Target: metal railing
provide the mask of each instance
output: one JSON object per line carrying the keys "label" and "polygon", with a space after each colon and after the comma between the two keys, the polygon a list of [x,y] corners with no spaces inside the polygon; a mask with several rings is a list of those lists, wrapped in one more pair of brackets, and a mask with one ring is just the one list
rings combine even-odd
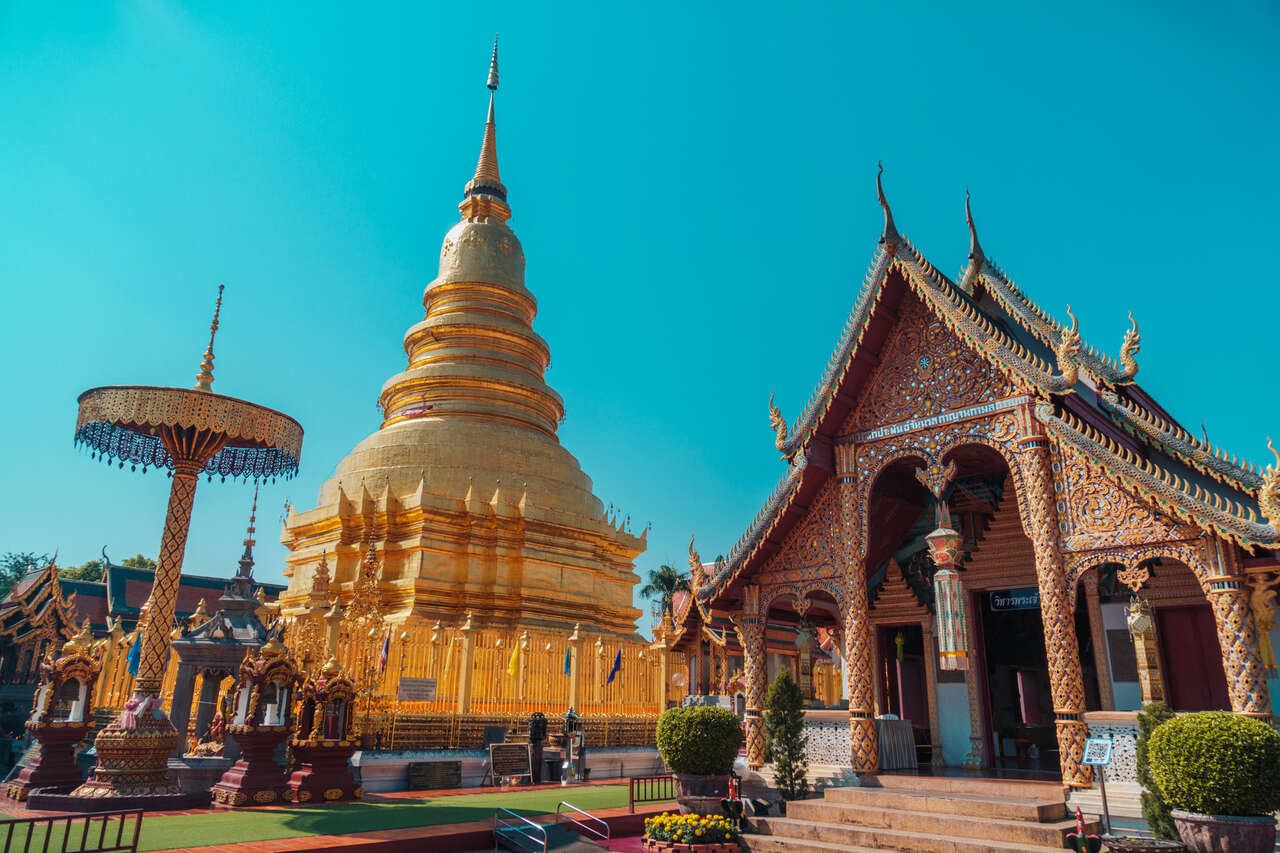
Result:
{"label": "metal railing", "polygon": [[660,774],[656,775],[629,777],[629,783],[628,807],[630,812],[634,813],[636,804],[642,804],[673,801],[676,797],[675,776],[671,774]]}
{"label": "metal railing", "polygon": [[[0,831],[5,839],[2,853],[16,853],[20,842],[22,853],[32,853],[34,843],[41,853],[56,851],[64,853],[136,853],[143,814],[143,809],[135,809],[81,814],[0,820]],[[131,822],[131,831],[127,832]]]}
{"label": "metal railing", "polygon": [[494,813],[493,820],[494,850],[499,850],[501,844],[505,843],[518,850],[547,853],[547,835],[545,827],[508,809],[500,808]]}
{"label": "metal railing", "polygon": [[[609,847],[611,830],[607,822],[596,816],[565,801],[561,801],[557,806],[556,815],[556,823],[560,825],[563,817],[563,822],[572,824],[578,833],[600,844],[607,849]],[[567,808],[571,813],[586,818],[588,822],[584,823],[569,814],[561,815],[561,808]],[[603,828],[602,832],[596,825]]]}

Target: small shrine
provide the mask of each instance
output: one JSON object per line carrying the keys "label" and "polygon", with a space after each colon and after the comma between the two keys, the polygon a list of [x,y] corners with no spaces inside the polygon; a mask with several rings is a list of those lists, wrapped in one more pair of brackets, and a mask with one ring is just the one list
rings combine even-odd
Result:
{"label": "small shrine", "polygon": [[242,756],[211,790],[213,803],[232,807],[270,804],[289,797],[286,774],[282,766],[275,761],[274,754],[288,736],[293,719],[292,708],[296,689],[301,679],[298,668],[287,650],[274,635],[258,651],[247,653],[240,668],[235,701],[235,714],[227,732],[241,747]]}
{"label": "small shrine", "polygon": [[[181,636],[171,642],[178,659],[170,716],[176,728],[185,735],[174,757],[223,755],[232,761],[239,757],[239,746],[234,742],[226,745],[227,752],[218,748],[213,725],[225,699],[225,684],[236,677],[246,656],[267,644],[270,631],[264,620],[269,616],[268,609],[255,594],[253,553],[257,496],[256,492],[238,570],[217,603],[218,610],[210,617],[203,601],[188,621]],[[223,711],[221,721],[223,729],[228,715]],[[199,679],[199,695],[194,694]],[[192,721],[193,703],[196,717]]]}
{"label": "small shrine", "polygon": [[75,745],[83,740],[92,724],[93,688],[100,672],[100,662],[94,655],[94,643],[87,619],[79,633],[64,644],[56,659],[52,648],[40,666],[41,680],[26,728],[40,744],[39,755],[5,788],[5,795],[13,800],[26,801],[32,789],[44,789],[54,793],[65,793],[82,784],[83,775],[75,763]]}
{"label": "small shrine", "polygon": [[361,798],[363,791],[354,778],[348,761],[356,750],[354,735],[354,711],[357,688],[355,683],[344,674],[336,659],[331,656],[316,678],[308,678],[304,686],[295,735],[290,744],[297,766],[288,782],[288,798],[295,802],[354,800]]}

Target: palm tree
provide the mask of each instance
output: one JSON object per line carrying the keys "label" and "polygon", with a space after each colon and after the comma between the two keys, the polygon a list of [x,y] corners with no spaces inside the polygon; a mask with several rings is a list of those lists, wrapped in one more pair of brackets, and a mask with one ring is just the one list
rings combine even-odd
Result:
{"label": "palm tree", "polygon": [[691,591],[688,577],[669,565],[663,564],[656,570],[648,570],[648,582],[640,591],[641,596],[650,599],[656,599],[660,600],[663,613],[674,615],[672,610],[674,593],[678,591]]}

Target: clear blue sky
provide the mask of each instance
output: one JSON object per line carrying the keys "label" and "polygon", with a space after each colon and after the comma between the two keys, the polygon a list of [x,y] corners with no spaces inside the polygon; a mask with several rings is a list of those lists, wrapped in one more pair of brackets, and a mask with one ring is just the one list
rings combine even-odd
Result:
{"label": "clear blue sky", "polygon": [[[157,551],[168,480],[95,465],[71,446],[77,393],[103,383],[192,384],[202,352],[216,284],[228,284],[214,388],[280,409],[300,419],[307,432],[300,478],[264,489],[258,568],[262,580],[280,579],[279,513],[286,497],[307,508],[339,459],[380,422],[375,400],[383,380],[403,368],[402,332],[414,322],[481,142],[489,41],[500,32],[499,157],[540,310],[535,327],[553,348],[549,380],[568,404],[560,436],[593,478],[598,496],[654,528],[638,569],[684,563],[689,532],[696,531],[704,557],[728,550],[782,473],[765,412],[771,389],[792,419],[819,378],[875,249],[881,221],[873,184],[879,159],[900,229],[948,274],[961,269],[968,243],[962,197],[969,186],[984,248],[1033,297],[1059,317],[1071,302],[1086,340],[1115,354],[1132,308],[1142,324],[1141,382],[1190,428],[1255,461],[1266,458],[1264,435],[1280,433],[1277,276],[1269,258],[1280,226],[1279,6],[1230,2],[1190,13],[1191,4],[753,4],[431,4],[106,2],[69,4],[12,0],[0,6],[2,369],[0,550],[60,551],[64,564]],[[186,570],[228,576],[236,566],[252,485],[200,484]]]}

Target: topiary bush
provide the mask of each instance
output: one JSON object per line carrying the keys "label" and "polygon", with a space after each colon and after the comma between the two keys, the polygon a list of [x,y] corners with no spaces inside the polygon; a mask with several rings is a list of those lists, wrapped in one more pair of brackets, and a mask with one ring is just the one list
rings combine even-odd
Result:
{"label": "topiary bush", "polygon": [[1154,835],[1164,840],[1179,841],[1180,837],[1170,814],[1171,808],[1162,795],[1151,774],[1148,752],[1148,744],[1151,736],[1158,726],[1176,715],[1162,701],[1145,704],[1138,716],[1139,734],[1136,746],[1136,776],[1143,789],[1141,799],[1143,818]]}
{"label": "topiary bush", "polygon": [[808,796],[807,763],[805,752],[807,737],[804,733],[803,692],[792,677],[789,669],[784,668],[770,687],[766,696],[765,732],[774,771],[774,782],[784,800],[804,799]]}
{"label": "topiary bush", "polygon": [[671,771],[680,775],[724,776],[730,773],[742,742],[742,734],[737,716],[727,708],[705,706],[672,708],[663,712],[657,724],[656,735],[658,749],[664,761]]}
{"label": "topiary bush", "polygon": [[1280,810],[1280,735],[1268,724],[1259,720],[1223,712],[1201,712],[1176,717],[1158,726],[1152,734],[1147,745],[1152,776],[1162,795],[1174,809],[1224,816],[1263,816]]}

